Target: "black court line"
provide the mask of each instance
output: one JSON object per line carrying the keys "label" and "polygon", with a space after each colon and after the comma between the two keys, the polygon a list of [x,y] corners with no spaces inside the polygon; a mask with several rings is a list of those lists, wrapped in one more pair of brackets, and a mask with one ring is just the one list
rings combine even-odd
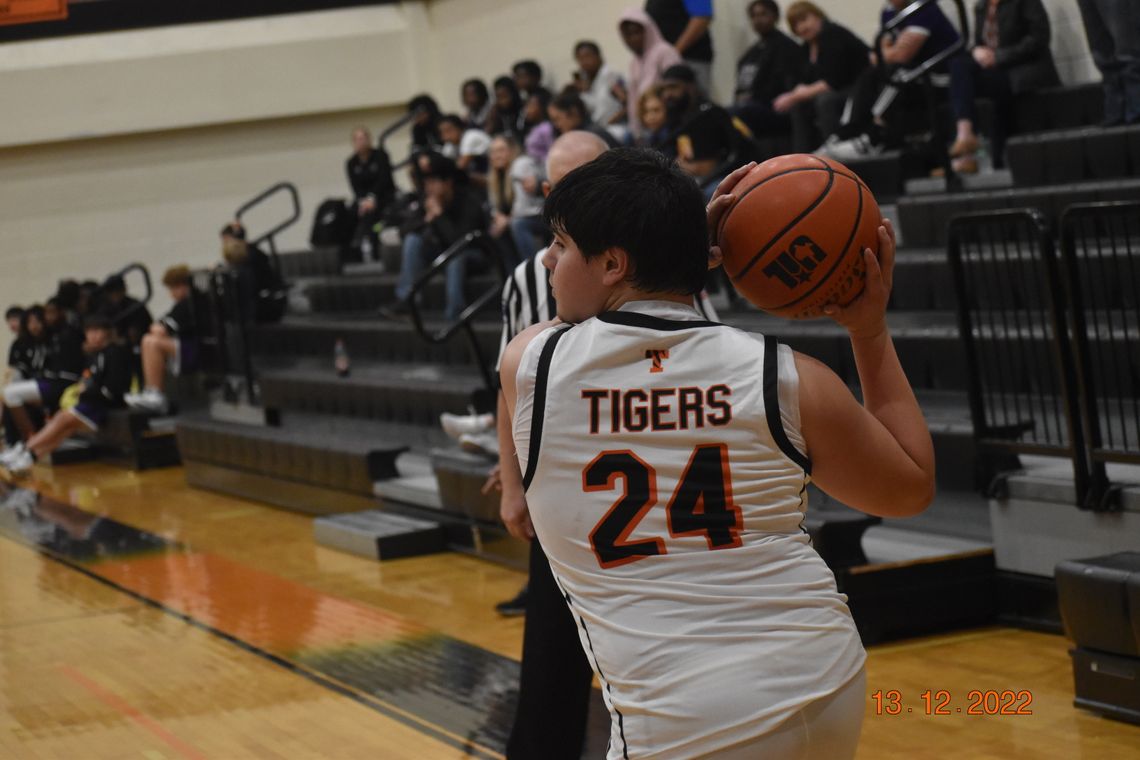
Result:
{"label": "black court line", "polygon": [[[43,546],[26,540],[21,536],[13,536],[10,532],[0,529],[0,535],[12,542],[36,552],[40,555],[123,594],[304,678],[315,684],[354,701],[393,720],[474,757],[490,760],[497,760],[503,757],[501,753],[467,741],[461,741],[438,727],[425,721],[415,719],[388,704],[345,685],[332,678],[310,670],[291,661],[226,632],[111,580]],[[144,531],[133,529],[141,535],[152,536]],[[170,548],[177,548],[177,544],[166,542]]]}

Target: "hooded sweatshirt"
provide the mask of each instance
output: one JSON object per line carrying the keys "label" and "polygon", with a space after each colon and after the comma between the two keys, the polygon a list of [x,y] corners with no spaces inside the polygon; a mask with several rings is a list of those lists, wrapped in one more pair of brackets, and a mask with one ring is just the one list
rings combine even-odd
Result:
{"label": "hooded sweatshirt", "polygon": [[628,82],[627,107],[631,132],[635,135],[641,135],[642,129],[638,115],[637,105],[642,94],[658,81],[665,70],[673,65],[683,63],[681,56],[672,45],[665,41],[656,24],[648,14],[640,8],[630,8],[623,13],[619,21],[619,31],[621,22],[630,21],[640,25],[645,29],[643,50],[640,56],[635,55],[630,64]]}

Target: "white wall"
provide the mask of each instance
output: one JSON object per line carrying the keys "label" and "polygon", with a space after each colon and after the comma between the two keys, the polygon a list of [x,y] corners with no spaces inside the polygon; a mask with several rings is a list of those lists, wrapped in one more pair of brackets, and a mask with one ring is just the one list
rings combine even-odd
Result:
{"label": "white wall", "polygon": [[[350,127],[361,121],[378,130],[393,120],[414,92],[432,91],[447,110],[459,108],[459,83],[470,75],[492,79],[519,58],[534,57],[545,67],[551,87],[569,82],[573,43],[586,37],[598,41],[611,65],[624,71],[630,61],[617,32],[616,17],[637,0],[410,0],[394,5],[0,45],[0,188],[0,305],[44,299],[62,276],[98,277],[131,260],[145,260],[157,276],[170,263],[206,264],[217,256],[216,231],[242,201],[277,180],[293,180],[301,190],[306,219],[283,241],[288,246],[302,246],[317,202],[347,192],[343,176]],[[716,94],[722,99],[731,91],[735,61],[753,39],[746,19],[747,0],[717,0],[713,33],[717,49]],[[1079,17],[1071,0],[1046,0],[1054,17],[1054,48],[1068,82],[1093,78]],[[880,0],[819,0],[833,17],[869,39],[876,26]]]}

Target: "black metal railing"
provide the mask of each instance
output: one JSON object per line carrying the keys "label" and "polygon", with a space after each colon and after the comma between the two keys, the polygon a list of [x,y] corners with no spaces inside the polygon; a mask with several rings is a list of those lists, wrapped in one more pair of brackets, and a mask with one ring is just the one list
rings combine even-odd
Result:
{"label": "black metal railing", "polygon": [[[410,123],[413,122],[421,111],[417,110],[406,113],[383,131],[378,138],[378,148],[390,156],[391,154],[386,145],[389,138],[394,134],[402,129]],[[411,160],[410,156],[393,165],[393,171],[398,170],[408,165]]]}
{"label": "black metal railing", "polygon": [[1082,204],[1071,207],[1062,215],[1062,253],[1069,300],[1072,336],[1079,386],[1082,417],[1087,438],[1093,483],[1085,506],[1100,510],[1118,509],[1120,489],[1109,484],[1104,465],[1110,462],[1140,464],[1140,202]]}
{"label": "black metal railing", "polygon": [[[1062,457],[1071,459],[1078,506],[1084,507],[1090,487],[1090,474],[1078,399],[1075,367],[1065,319],[1066,299],[1050,227],[1039,211],[1027,209],[970,214],[951,221],[949,255],[958,297],[960,335],[966,354],[971,414],[979,454],[1023,454]],[[1005,479],[999,473],[986,490],[989,496],[1003,496]]]}
{"label": "black metal railing", "polygon": [[[434,259],[431,266],[418,278],[408,296],[411,318],[416,331],[425,340],[434,344],[444,344],[457,333],[462,332],[467,342],[487,390],[492,391],[497,387],[488,357],[484,353],[472,324],[475,317],[492,303],[497,305],[501,300],[502,285],[508,275],[501,253],[493,241],[484,232],[476,231],[467,234]],[[477,249],[483,253],[488,263],[499,275],[496,284],[479,295],[467,306],[455,320],[434,331],[426,326],[418,304],[420,293],[458,257],[470,254],[472,249]]]}
{"label": "black metal railing", "polygon": [[300,220],[302,212],[299,194],[296,186],[289,182],[279,182],[243,204],[235,213],[234,218],[244,226],[243,217],[251,210],[261,205],[274,196],[284,193],[288,196],[291,208],[289,216],[255,238],[247,238],[250,245],[256,247],[266,243],[275,276],[280,282],[282,280],[281,267],[276,241],[276,236]]}

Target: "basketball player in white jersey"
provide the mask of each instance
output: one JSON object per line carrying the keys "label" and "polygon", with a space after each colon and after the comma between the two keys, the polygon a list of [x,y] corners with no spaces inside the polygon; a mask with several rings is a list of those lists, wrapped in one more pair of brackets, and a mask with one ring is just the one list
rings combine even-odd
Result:
{"label": "basketball player in white jersey", "polygon": [[[846,307],[826,311],[849,332],[865,401],[861,406],[841,380],[823,365],[774,342],[702,319],[690,303],[721,252],[708,249],[705,208],[696,186],[663,158],[645,150],[614,150],[568,175],[550,195],[544,213],[556,239],[546,255],[560,323],[534,326],[513,339],[502,361],[501,377],[533,526],[579,629],[580,641],[597,675],[612,718],[609,758],[739,758],[843,760],[854,756],[865,707],[865,654],[844,598],[802,528],[807,480],[855,508],[884,517],[916,514],[928,505],[934,489],[934,450],[921,412],[896,356],[884,317],[895,257],[893,231],[884,221],[878,255],[865,251],[868,277],[864,295]],[[712,224],[731,202],[731,189],[750,166],[726,178],[708,212]]]}

